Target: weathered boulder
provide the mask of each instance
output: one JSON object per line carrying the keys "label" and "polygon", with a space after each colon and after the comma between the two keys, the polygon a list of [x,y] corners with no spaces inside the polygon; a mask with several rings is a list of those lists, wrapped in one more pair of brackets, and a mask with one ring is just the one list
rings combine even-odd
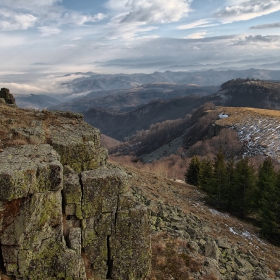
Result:
{"label": "weathered boulder", "polygon": [[205,256],[216,260],[217,261],[218,261],[220,256],[220,252],[218,247],[215,241],[207,241],[205,245]]}
{"label": "weathered boulder", "polygon": [[216,242],[217,242],[218,247],[224,249],[230,249],[231,247],[231,246],[228,241],[227,238],[217,238]]}
{"label": "weathered boulder", "polygon": [[0,201],[9,201],[27,196],[34,193],[41,192],[62,190],[62,165],[59,160],[59,156],[50,145],[45,144],[36,146],[32,145],[27,145],[9,148],[5,149],[0,155]]}
{"label": "weathered boulder", "polygon": [[65,113],[55,112],[55,116],[60,116],[58,126],[55,122],[48,126],[48,132],[47,141],[58,153],[61,157],[61,163],[64,165],[69,165],[77,172],[94,169],[106,164],[108,153],[106,149],[100,146],[100,131],[97,129],[92,127],[85,122],[81,121],[80,114],[66,114],[71,119],[65,117]]}

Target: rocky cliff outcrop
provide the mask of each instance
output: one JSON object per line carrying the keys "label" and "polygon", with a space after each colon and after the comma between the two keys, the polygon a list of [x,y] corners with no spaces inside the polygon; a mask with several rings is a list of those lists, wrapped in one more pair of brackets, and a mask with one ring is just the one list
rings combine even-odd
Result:
{"label": "rocky cliff outcrop", "polygon": [[1,88],[0,95],[0,103],[5,103],[15,105],[15,99],[11,93],[10,93],[9,89],[5,88]]}
{"label": "rocky cliff outcrop", "polygon": [[13,279],[144,279],[149,271],[150,263],[150,229],[148,213],[146,207],[136,201],[128,191],[126,173],[114,166],[106,165],[107,151],[100,146],[100,134],[98,130],[84,123],[82,115],[63,112],[56,112],[25,110],[0,104],[0,135],[1,139],[0,168],[0,270]]}

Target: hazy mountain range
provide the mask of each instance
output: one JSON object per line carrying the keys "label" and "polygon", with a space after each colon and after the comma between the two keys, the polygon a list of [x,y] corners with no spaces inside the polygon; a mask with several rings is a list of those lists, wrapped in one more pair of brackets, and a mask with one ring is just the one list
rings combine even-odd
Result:
{"label": "hazy mountain range", "polygon": [[[19,107],[34,107],[40,109],[56,105],[86,96],[91,99],[100,98],[111,94],[116,95],[126,93],[121,90],[133,89],[137,88],[137,92],[143,85],[147,89],[147,84],[164,83],[173,84],[175,90],[175,84],[180,86],[184,85],[190,89],[192,84],[194,90],[194,85],[201,86],[219,86],[228,80],[240,78],[251,78],[265,80],[280,80],[280,70],[269,70],[255,69],[251,68],[246,70],[224,70],[222,71],[210,70],[190,72],[174,72],[170,71],[162,72],[156,72],[149,74],[98,74],[90,72],[84,73],[79,72],[65,75],[65,77],[77,76],[80,78],[75,78],[72,80],[58,84],[58,87],[62,87],[67,90],[68,94],[52,94],[51,97],[56,99],[53,104],[48,97],[48,92],[43,95],[28,95],[22,96],[20,92],[15,93]],[[95,106],[102,107],[102,99],[92,105]],[[163,98],[164,99],[169,98],[164,96],[154,98]],[[40,96],[40,100],[38,103],[38,96]],[[162,90],[166,92],[167,88]],[[151,86],[155,89],[155,85]],[[173,97],[178,95],[173,95]]]}
{"label": "hazy mountain range", "polygon": [[[179,97],[168,100],[157,100],[141,106],[128,112],[115,111],[108,108],[98,108],[94,107],[84,110],[80,106],[80,110],[84,115],[87,122],[101,130],[101,132],[111,137],[122,141],[127,137],[132,136],[136,131],[149,129],[150,125],[168,120],[173,120],[186,117],[186,115],[191,113],[193,109],[195,109],[207,102],[212,102],[217,105],[230,106],[253,107],[257,108],[276,109],[280,108],[280,83],[257,80],[245,79],[231,80],[221,85],[220,90],[213,94],[209,95],[205,95],[195,94],[187,96]],[[115,103],[121,108],[121,106],[127,107],[127,104],[118,99],[118,96],[114,96]],[[87,108],[88,101],[86,100],[84,108]]]}
{"label": "hazy mountain range", "polygon": [[202,86],[220,85],[230,79],[243,78],[252,78],[266,80],[280,80],[280,70],[264,70],[251,68],[246,70],[225,70],[221,71],[211,70],[188,72],[174,72],[170,71],[160,72],[156,72],[149,74],[108,74],[99,74],[88,72],[84,77],[75,79],[72,81],[63,84],[77,92],[81,92],[120,89],[132,88],[140,85],[159,82],[182,84],[194,84]]}

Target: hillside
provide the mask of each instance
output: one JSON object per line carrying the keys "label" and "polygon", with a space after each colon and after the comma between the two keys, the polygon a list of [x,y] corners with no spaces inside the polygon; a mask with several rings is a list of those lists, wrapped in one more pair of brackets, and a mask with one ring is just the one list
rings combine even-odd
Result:
{"label": "hillside", "polygon": [[[270,156],[280,163],[279,141],[280,111],[276,110],[270,110],[254,108],[238,107],[222,107],[218,106],[213,109],[205,111],[203,115],[193,115],[189,121],[189,127],[185,128],[184,139],[182,143],[184,149],[180,152],[186,156],[201,155],[199,156],[213,155],[217,150],[222,150],[229,156],[247,155],[251,157],[259,155],[264,156]],[[160,152],[155,150],[154,154]]]}
{"label": "hillside", "polygon": [[[150,125],[169,120],[174,120],[183,118],[193,110],[207,102],[212,102],[217,105],[232,106],[246,106],[258,108],[277,109],[280,105],[280,96],[279,83],[246,79],[239,79],[229,81],[221,86],[220,91],[211,95],[202,95],[203,88],[196,88],[200,94],[187,96],[179,98],[174,98],[170,100],[156,100],[127,112],[121,112],[132,108],[142,102],[146,102],[153,99],[157,96],[173,96],[173,91],[165,93],[158,92],[158,95],[154,93],[154,86],[153,89],[153,94],[148,91],[137,91],[137,98],[135,99],[135,92],[117,95],[112,95],[99,99],[93,99],[96,105],[100,105],[104,102],[103,107],[96,108],[96,107],[83,111],[86,121],[92,125],[100,129],[102,133],[118,140],[123,141],[129,138],[138,131],[149,129]],[[85,98],[73,103],[73,107],[64,107],[64,109],[71,108],[82,110],[91,107],[91,101]],[[119,111],[108,110],[105,106],[118,109]],[[190,88],[190,93],[194,90]],[[146,90],[150,87],[147,85]]]}
{"label": "hillside", "polygon": [[257,228],[230,215],[210,208],[205,204],[204,194],[195,187],[161,177],[129,167],[121,166],[129,175],[129,181],[133,196],[146,205],[151,212],[152,242],[152,270],[148,280],[157,279],[198,279],[202,280],[213,279],[238,279],[242,280],[257,279],[263,280],[274,279],[279,279],[280,274],[278,270],[280,263],[280,249],[259,238]]}
{"label": "hillside", "polygon": [[229,116],[227,118],[223,118],[216,121],[215,124],[219,126],[235,130],[238,134],[239,141],[243,142],[244,148],[244,154],[251,156],[256,155],[261,155],[270,156],[280,162],[279,140],[280,136],[280,111],[251,108],[217,107],[217,112],[220,116],[221,114]]}
{"label": "hillside", "polygon": [[[151,129],[138,134],[136,139],[132,138],[128,143],[123,143],[110,151],[114,152],[110,156],[114,161],[133,164],[136,168],[150,171],[171,178],[178,178],[183,179],[186,168],[190,162],[190,158],[196,155],[202,158],[213,158],[219,150],[223,151],[228,159],[232,156],[238,158],[246,155],[250,156],[250,160],[257,168],[264,157],[271,155],[279,169],[279,129],[280,123],[278,110],[271,110],[241,107],[220,107],[213,104],[206,104],[194,111],[189,117],[184,120],[158,124],[151,127]],[[150,143],[153,140],[152,151],[146,148],[146,144]],[[162,126],[162,130],[156,130]],[[172,129],[168,127],[173,124]],[[156,146],[158,142],[162,145]],[[172,135],[176,137],[170,139]]]}
{"label": "hillside", "polygon": [[[254,156],[258,155],[269,156],[279,162],[280,156],[278,149],[279,143],[278,144],[280,121],[280,112],[277,110],[270,110],[254,108],[238,107],[221,107],[217,106],[214,110],[210,110],[206,112],[205,116],[197,120],[196,124],[185,134],[184,146],[186,154],[193,155],[197,152],[198,155],[207,154],[207,148],[208,151],[220,149],[224,150],[228,155],[237,153],[250,156]],[[196,137],[192,137],[196,131],[200,131],[200,133],[196,133]],[[209,120],[207,124],[202,118]],[[227,135],[232,137],[230,138],[223,138]],[[198,124],[205,124],[203,128]],[[233,134],[236,138],[233,142]]]}
{"label": "hillside", "polygon": [[50,106],[50,110],[63,110],[83,113],[91,108],[101,108],[109,110],[124,112],[131,111],[139,107],[159,99],[162,100],[169,100],[174,98],[192,95],[203,96],[215,93],[220,88],[213,86],[205,86],[177,84],[163,83],[151,83],[129,89],[93,92],[69,102],[63,103],[56,106]]}
{"label": "hillside", "polygon": [[100,129],[102,133],[118,140],[122,141],[131,136],[137,131],[144,129],[148,129],[150,125],[167,120],[172,120],[185,117],[188,114],[194,109],[209,101],[213,101],[221,99],[219,96],[206,96],[202,97],[194,96],[186,96],[188,97],[176,98],[166,102],[161,100],[152,102],[146,105],[140,107],[132,111],[125,113],[110,111],[103,109],[93,108],[86,111],[84,113],[85,120],[90,124]]}
{"label": "hillside", "polygon": [[82,115],[64,112],[34,111],[0,103],[0,134],[1,144],[0,159],[1,243],[0,274],[3,279],[63,279],[109,279],[118,280],[213,279],[258,279],[262,280],[279,279],[279,249],[258,237],[258,228],[252,225],[210,208],[204,203],[204,194],[192,186],[118,164],[107,163],[107,151],[100,146],[100,132],[84,122]]}
{"label": "hillside", "polygon": [[280,83],[260,80],[248,79],[237,79],[235,80],[231,80],[221,85],[221,89],[218,94],[224,99],[223,105],[227,106],[240,107],[250,107],[272,109],[280,109]]}

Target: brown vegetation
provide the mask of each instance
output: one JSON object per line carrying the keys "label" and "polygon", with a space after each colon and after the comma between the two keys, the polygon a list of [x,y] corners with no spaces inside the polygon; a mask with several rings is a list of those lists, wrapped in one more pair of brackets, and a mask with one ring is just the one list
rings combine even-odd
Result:
{"label": "brown vegetation", "polygon": [[114,147],[121,145],[122,142],[118,141],[119,140],[114,139],[103,134],[101,134],[100,141],[102,146],[106,148],[110,152],[116,148]]}
{"label": "brown vegetation", "polygon": [[147,280],[160,280],[171,279],[168,277],[172,276],[172,279],[190,279],[189,272],[198,271],[200,266],[198,262],[189,256],[186,252],[187,241],[176,238],[171,237],[166,233],[160,233],[152,236],[152,271]]}
{"label": "brown vegetation", "polygon": [[136,168],[144,171],[151,172],[163,177],[171,179],[177,179],[184,180],[184,174],[186,170],[186,165],[187,167],[191,158],[185,158],[175,154],[167,157],[164,157],[158,160],[156,160],[150,163],[143,163],[135,157],[131,156],[124,156],[110,155],[109,158],[110,161],[123,164],[127,166],[132,166]]}
{"label": "brown vegetation", "polygon": [[212,157],[220,150],[224,152],[227,157],[241,155],[243,146],[243,144],[239,141],[238,137],[237,132],[231,129],[225,128],[223,128],[217,135],[212,138],[208,139],[206,139],[203,141],[198,141],[187,150],[187,155],[190,156],[198,155],[201,156],[206,156],[210,158],[214,158]]}

